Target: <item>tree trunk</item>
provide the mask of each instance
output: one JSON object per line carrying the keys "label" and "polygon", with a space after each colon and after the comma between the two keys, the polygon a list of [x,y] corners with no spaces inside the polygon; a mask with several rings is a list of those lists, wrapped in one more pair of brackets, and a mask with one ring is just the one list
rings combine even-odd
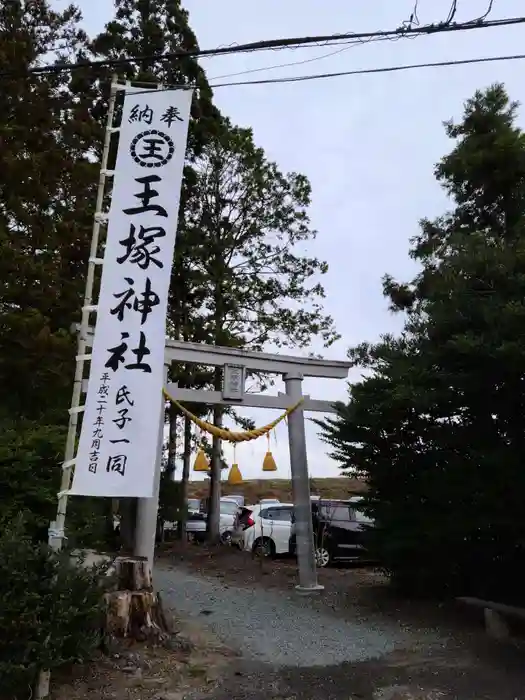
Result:
{"label": "tree trunk", "polygon": [[[211,250],[214,261],[212,281],[214,302],[213,325],[212,333],[215,345],[220,345],[223,337],[224,303],[223,275],[225,267],[223,256],[224,251],[221,242],[221,209],[220,180],[215,169],[215,181],[212,185],[215,191],[215,209],[214,223],[217,228],[215,240]],[[221,438],[212,437],[212,456],[211,463],[206,540],[211,543],[220,543],[220,508],[221,486]],[[214,373],[214,391],[221,391],[223,371],[222,367],[216,367]],[[213,425],[222,427],[223,410],[221,406],[215,406],[213,412]]]}
{"label": "tree trunk", "polygon": [[[221,439],[214,436],[212,442],[212,454],[210,476],[210,492],[208,509],[207,528],[207,540],[211,543],[220,543],[220,509],[221,487]],[[213,418],[213,424],[219,427],[222,425],[222,410],[220,406],[214,407]]]}
{"label": "tree trunk", "polygon": [[136,521],[138,500],[135,498],[119,498],[120,532],[120,537],[121,549],[127,553],[131,554],[134,550],[135,544],[135,537]]}
{"label": "tree trunk", "polygon": [[166,470],[167,476],[170,480],[175,480],[176,462],[177,426],[177,421],[178,415],[175,405],[170,403],[168,412],[169,416],[169,432],[168,453],[168,457]]}
{"label": "tree trunk", "polygon": [[185,535],[187,515],[187,508],[186,508],[188,492],[188,484],[190,471],[191,449],[191,420],[187,417],[184,418],[184,442],[183,465],[181,484],[181,493],[182,515],[181,519],[178,524],[177,534],[179,539],[185,542],[186,538]]}
{"label": "tree trunk", "polygon": [[115,561],[117,584],[117,590],[106,594],[106,634],[111,638],[124,638],[136,641],[144,641],[163,642],[170,634],[169,626],[164,612],[159,594],[154,592],[152,581],[151,571],[146,560],[136,557],[119,557]]}
{"label": "tree trunk", "polygon": [[116,551],[120,543],[120,539],[117,534],[115,527],[115,516],[118,512],[118,499],[108,498],[104,500],[105,530],[106,546],[112,551]]}

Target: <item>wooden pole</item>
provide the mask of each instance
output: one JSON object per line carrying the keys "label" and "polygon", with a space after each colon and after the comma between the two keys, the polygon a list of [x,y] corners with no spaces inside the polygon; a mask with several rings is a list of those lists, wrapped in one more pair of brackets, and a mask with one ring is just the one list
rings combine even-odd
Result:
{"label": "wooden pole", "polygon": [[[58,551],[62,548],[68,497],[74,460],[77,433],[78,417],[81,410],[80,401],[82,390],[85,356],[87,347],[86,338],[89,325],[89,316],[92,310],[96,266],[102,261],[98,258],[101,224],[101,217],[103,210],[106,180],[108,176],[107,168],[112,134],[114,132],[113,121],[118,86],[116,74],[112,78],[100,172],[92,234],[80,328],[78,336],[78,346],[71,405],[69,412],[69,421],[62,475],[61,484],[58,500],[56,520],[50,524],[48,536],[49,546]],[[50,670],[41,670],[35,691],[35,700],[41,700],[49,696],[50,688]]]}

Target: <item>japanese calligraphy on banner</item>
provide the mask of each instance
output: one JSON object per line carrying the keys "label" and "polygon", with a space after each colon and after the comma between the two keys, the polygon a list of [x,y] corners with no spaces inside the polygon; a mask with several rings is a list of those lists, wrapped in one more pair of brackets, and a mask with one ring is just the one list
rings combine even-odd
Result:
{"label": "japanese calligraphy on banner", "polygon": [[88,387],[71,492],[77,495],[125,497],[152,497],[162,400],[167,303],[175,241],[180,194],[192,94],[191,90],[158,90],[149,92],[131,91],[125,95],[113,187]]}

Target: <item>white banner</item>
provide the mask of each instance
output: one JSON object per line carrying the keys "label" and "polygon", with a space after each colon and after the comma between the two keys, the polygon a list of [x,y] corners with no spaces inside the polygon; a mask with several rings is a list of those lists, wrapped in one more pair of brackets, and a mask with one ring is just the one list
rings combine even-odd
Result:
{"label": "white banner", "polygon": [[71,492],[76,495],[123,497],[152,497],[162,396],[167,306],[192,94],[191,90],[162,90],[143,92],[133,90],[125,96],[116,163],[88,387]]}

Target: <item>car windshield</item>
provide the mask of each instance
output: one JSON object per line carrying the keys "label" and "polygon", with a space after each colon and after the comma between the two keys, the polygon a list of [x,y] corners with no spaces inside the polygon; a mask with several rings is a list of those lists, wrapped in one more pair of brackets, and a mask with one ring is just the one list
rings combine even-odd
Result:
{"label": "car windshield", "polygon": [[374,522],[373,519],[368,516],[361,510],[357,508],[353,507],[353,509],[356,521],[362,523],[371,524]]}
{"label": "car windshield", "polygon": [[244,496],[240,495],[229,495],[228,498],[229,500],[233,500],[234,501],[240,505],[243,505],[244,501]]}
{"label": "car windshield", "polygon": [[329,521],[346,521],[350,520],[350,512],[348,506],[345,504],[341,504],[334,502],[330,502],[326,503],[323,503],[319,509],[321,517]]}
{"label": "car windshield", "polygon": [[193,510],[197,510],[197,512],[200,508],[200,500],[191,498],[187,500],[187,503],[188,509]]}
{"label": "car windshield", "polygon": [[236,502],[228,501],[221,501],[220,506],[220,512],[224,514],[235,515],[239,507]]}

